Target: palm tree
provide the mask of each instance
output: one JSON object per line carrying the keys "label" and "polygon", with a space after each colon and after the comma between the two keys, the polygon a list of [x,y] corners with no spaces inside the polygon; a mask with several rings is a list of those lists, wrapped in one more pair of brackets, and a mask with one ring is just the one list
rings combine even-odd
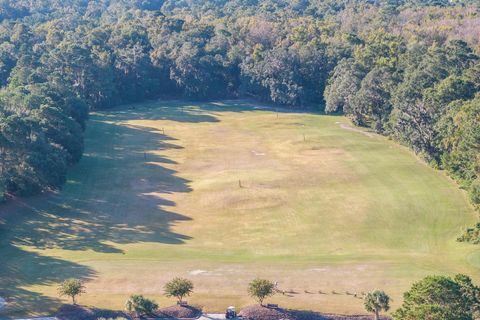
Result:
{"label": "palm tree", "polygon": [[390,301],[390,297],[383,291],[378,290],[374,290],[366,295],[364,299],[364,303],[365,309],[369,312],[374,312],[375,314],[375,320],[379,320],[379,312],[383,310],[384,311],[388,311],[390,307],[389,303]]}

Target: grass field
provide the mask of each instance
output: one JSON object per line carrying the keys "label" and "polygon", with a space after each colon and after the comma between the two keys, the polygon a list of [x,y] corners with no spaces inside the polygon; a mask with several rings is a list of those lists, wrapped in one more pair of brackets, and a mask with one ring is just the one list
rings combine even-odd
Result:
{"label": "grass field", "polygon": [[128,295],[136,292],[154,298],[164,307],[174,301],[161,296],[164,283],[176,275],[194,280],[197,289],[189,301],[203,306],[208,311],[222,311],[229,305],[243,306],[253,302],[246,294],[246,286],[253,277],[265,277],[278,282],[280,288],[296,292],[270,299],[284,306],[347,314],[364,313],[361,300],[344,293],[383,289],[393,297],[394,308],[401,303],[401,295],[413,282],[428,274],[467,273],[480,282],[480,248],[454,241],[462,229],[477,220],[462,191],[443,173],[428,167],[406,149],[383,137],[351,128],[344,117],[266,110],[244,101],[202,104],[180,102],[136,104],[92,115],[86,133],[86,150],[82,161],[70,171],[68,182],[61,192],[0,206],[0,294],[11,302],[0,318],[29,314],[48,314],[62,302],[56,295],[57,283],[70,276],[86,280],[87,294],[79,298],[81,304],[121,309]]}

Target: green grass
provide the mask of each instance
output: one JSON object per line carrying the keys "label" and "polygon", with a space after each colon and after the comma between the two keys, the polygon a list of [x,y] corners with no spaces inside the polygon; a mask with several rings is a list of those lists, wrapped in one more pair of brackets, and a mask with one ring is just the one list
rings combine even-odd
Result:
{"label": "green grass", "polygon": [[204,306],[207,311],[222,311],[229,305],[243,306],[252,302],[246,294],[247,283],[255,277],[265,277],[279,282],[280,288],[297,292],[290,295],[278,295],[270,300],[284,306],[340,313],[363,313],[362,301],[344,293],[383,289],[393,297],[395,307],[401,303],[401,295],[413,282],[428,274],[467,273],[479,282],[480,248],[455,241],[461,230],[475,221],[476,217],[463,192],[443,173],[428,167],[405,148],[380,136],[349,130],[343,117],[291,112],[275,112],[256,108],[245,102],[199,104],[180,102],[136,104],[92,115],[87,129],[85,154],[80,163],[71,169],[67,183],[61,192],[14,203],[0,207],[0,294],[13,301],[0,317],[30,314],[48,314],[62,302],[55,293],[58,282],[71,276],[86,280],[87,293],[78,300],[81,304],[120,309],[129,294],[140,293],[156,299],[162,307],[174,301],[162,296],[164,283],[175,276],[189,277],[197,286],[190,302]]}

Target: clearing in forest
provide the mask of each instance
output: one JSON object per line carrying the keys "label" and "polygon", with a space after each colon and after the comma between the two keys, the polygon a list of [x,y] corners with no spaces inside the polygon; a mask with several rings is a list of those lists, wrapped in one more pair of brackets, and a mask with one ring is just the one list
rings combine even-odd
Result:
{"label": "clearing in forest", "polygon": [[135,104],[93,114],[87,127],[84,158],[70,172],[67,184],[60,192],[0,206],[0,293],[9,303],[0,318],[28,314],[47,314],[58,307],[57,284],[66,278],[77,277],[86,280],[87,293],[78,299],[80,304],[122,309],[127,296],[133,293],[144,294],[165,306],[174,302],[162,296],[164,283],[175,276],[187,277],[195,282],[195,292],[188,300],[211,312],[222,311],[229,305],[243,306],[252,303],[246,292],[247,283],[255,277],[264,277],[276,282],[287,294],[274,296],[270,301],[288,307],[339,313],[364,313],[362,301],[350,294],[380,288],[391,294],[396,308],[401,302],[401,295],[413,282],[429,274],[467,273],[479,282],[480,249],[454,241],[463,228],[475,223],[475,214],[462,191],[444,174],[425,165],[408,150],[383,137],[347,129],[345,117],[269,110],[244,101],[197,104],[177,101]]}

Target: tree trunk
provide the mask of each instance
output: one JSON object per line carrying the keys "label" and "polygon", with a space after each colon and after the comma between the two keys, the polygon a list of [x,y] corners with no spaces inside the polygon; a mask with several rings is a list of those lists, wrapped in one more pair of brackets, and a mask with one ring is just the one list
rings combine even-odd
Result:
{"label": "tree trunk", "polygon": [[72,296],[72,300],[74,305],[76,305],[75,296]]}
{"label": "tree trunk", "polygon": [[379,312],[376,308],[375,313],[375,318],[373,319],[378,320],[379,320]]}

